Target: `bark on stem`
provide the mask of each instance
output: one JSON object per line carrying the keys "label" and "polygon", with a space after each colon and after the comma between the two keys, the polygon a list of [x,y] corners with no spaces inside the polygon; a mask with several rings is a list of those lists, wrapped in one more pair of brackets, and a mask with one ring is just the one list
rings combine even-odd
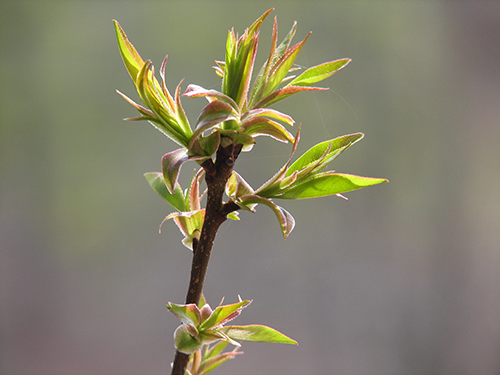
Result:
{"label": "bark on stem", "polygon": [[[207,202],[204,222],[200,239],[193,251],[193,257],[190,281],[185,304],[193,303],[198,304],[200,299],[210,256],[216,234],[220,226],[227,218],[227,213],[223,206],[223,195],[225,190],[225,186],[232,173],[234,163],[241,150],[241,145],[235,146],[232,144],[224,148],[220,147],[217,153],[215,164],[210,160],[203,166],[205,170],[206,174],[205,180],[207,185]],[[176,351],[171,375],[184,375],[186,367],[189,361],[190,355]]]}

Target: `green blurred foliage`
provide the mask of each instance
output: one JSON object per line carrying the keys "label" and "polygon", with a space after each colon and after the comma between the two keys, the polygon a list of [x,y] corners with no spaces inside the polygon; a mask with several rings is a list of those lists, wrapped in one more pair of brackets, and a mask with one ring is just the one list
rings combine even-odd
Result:
{"label": "green blurred foliage", "polygon": [[[180,236],[174,225],[164,225],[161,236],[156,229],[170,209],[150,188],[141,174],[160,170],[160,156],[173,149],[172,143],[147,124],[121,121],[137,114],[114,90],[133,91],[117,49],[112,19],[119,20],[144,58],[159,63],[168,52],[167,83],[172,88],[181,80],[217,89],[220,81],[211,68],[215,59],[222,59],[228,29],[242,30],[267,9],[275,6],[282,38],[297,19],[297,41],[313,31],[297,62],[305,67],[345,56],[353,59],[351,65],[326,83],[332,89],[280,103],[277,108],[303,124],[298,156],[318,141],[359,131],[367,134],[362,143],[335,161],[336,171],[387,177],[391,183],[347,194],[349,201],[333,198],[288,203],[298,225],[286,241],[276,232],[273,213],[263,209],[254,214],[241,214],[241,222],[225,223],[217,239],[205,290],[208,300],[240,296],[258,301],[241,324],[262,321],[294,337],[301,346],[267,349],[265,344],[245,346],[245,355],[228,362],[218,373],[228,374],[247,365],[248,373],[369,374],[447,373],[488,374],[499,373],[500,200],[497,187],[500,182],[500,106],[499,52],[500,12],[498,2],[334,1],[39,1],[0,1],[0,308],[0,373],[5,374],[111,374],[164,373],[173,355],[171,336],[178,322],[165,308],[166,300],[182,301],[189,276],[190,254],[179,242]],[[236,168],[252,186],[258,186],[287,160],[290,148],[260,137],[252,153],[240,157]],[[183,100],[188,116],[196,116],[206,103],[203,99]],[[262,35],[270,35],[272,22],[263,25]],[[265,37],[260,51],[268,51]],[[313,317],[307,305],[315,305]]]}

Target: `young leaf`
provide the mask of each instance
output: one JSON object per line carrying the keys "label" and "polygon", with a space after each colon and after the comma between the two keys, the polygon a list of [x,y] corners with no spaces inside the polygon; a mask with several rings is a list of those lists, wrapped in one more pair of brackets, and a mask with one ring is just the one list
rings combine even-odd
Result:
{"label": "young leaf", "polygon": [[382,183],[389,181],[386,179],[365,177],[347,174],[343,174],[330,172],[320,173],[311,178],[295,184],[291,188],[286,189],[284,193],[275,195],[274,198],[287,199],[302,199],[322,197],[339,194]]}
{"label": "young leaf", "polygon": [[199,308],[194,304],[180,305],[169,302],[166,306],[168,310],[172,312],[176,316],[184,323],[198,327],[201,321],[201,314]]}
{"label": "young leaf", "polygon": [[259,102],[252,106],[252,108],[256,108],[267,107],[278,102],[287,98],[296,93],[304,91],[314,91],[329,90],[326,88],[315,87],[299,86],[286,86],[273,92],[260,100]]}
{"label": "young leaf", "polygon": [[216,100],[208,104],[203,110],[199,117],[197,122],[197,126],[193,134],[189,145],[189,149],[191,149],[196,139],[206,131],[212,128],[225,121],[230,120],[238,120],[238,114],[234,110],[232,106],[220,100]]}
{"label": "young leaf", "polygon": [[268,118],[276,120],[281,121],[289,125],[293,126],[294,122],[293,118],[276,110],[272,109],[262,108],[256,108],[258,109],[253,109],[245,113],[241,117],[241,122],[243,123],[247,121],[251,121],[257,118],[262,117]]}
{"label": "young leaf", "polygon": [[297,345],[297,342],[274,329],[266,326],[260,325],[249,325],[245,326],[226,326],[218,329],[234,340],[238,340],[256,342],[279,343],[293,344]]}
{"label": "young leaf", "polygon": [[227,322],[229,318],[233,318],[233,314],[239,312],[243,308],[248,306],[251,302],[250,300],[246,300],[234,304],[219,306],[215,309],[210,318],[203,322],[200,326],[200,330],[205,330],[213,328],[218,326]]}
{"label": "young leaf", "polygon": [[184,323],[178,327],[174,333],[174,345],[176,349],[183,353],[187,354],[191,354],[202,348],[203,343],[199,340],[198,340],[194,334],[188,328]]}
{"label": "young leaf", "polygon": [[118,41],[119,49],[124,63],[126,68],[134,83],[136,82],[137,76],[144,64],[144,62],[134,47],[129,41],[124,31],[117,21],[113,20]]}
{"label": "young leaf", "polygon": [[218,91],[214,90],[209,90],[202,87],[194,84],[190,84],[186,89],[183,95],[192,98],[205,97],[211,102],[215,100],[220,100],[232,106],[234,111],[238,112],[239,110],[238,106],[234,100],[228,96]]}
{"label": "young leaf", "polygon": [[290,142],[294,143],[295,139],[291,133],[289,132],[280,124],[267,118],[258,117],[246,122],[242,123],[239,130],[253,137],[262,135],[269,136],[277,140],[285,143]]}
{"label": "young leaf", "polygon": [[162,173],[155,172],[151,172],[144,175],[148,182],[151,187],[175,209],[178,211],[185,211],[186,209],[184,196],[181,188],[179,184],[175,184],[175,188],[173,189],[173,193],[170,193],[165,183]]}
{"label": "young leaf", "polygon": [[199,240],[205,215],[205,208],[200,210],[187,212],[180,212],[172,213],[166,216],[162,223],[169,219],[173,219],[176,224],[185,237],[182,241],[183,245],[187,247],[188,249],[193,250],[193,239],[195,238]]}
{"label": "young leaf", "polygon": [[361,132],[348,135],[342,136],[334,139],[322,142],[312,147],[299,157],[295,162],[291,164],[286,172],[285,176],[290,176],[293,172],[302,170],[312,163],[320,161],[320,165],[314,170],[319,172],[338,156],[342,152],[356,142],[362,139],[364,135]]}
{"label": "young leaf", "polygon": [[341,59],[335,61],[327,62],[310,68],[305,71],[300,75],[291,81],[288,85],[295,86],[309,86],[325,79],[329,77],[338,71],[346,66],[352,59]]}
{"label": "young leaf", "polygon": [[242,195],[253,194],[254,192],[253,188],[236,172],[233,173],[226,184],[226,193],[229,197],[236,198]]}
{"label": "young leaf", "polygon": [[272,92],[280,85],[292,66],[297,56],[310,35],[310,32],[304,39],[304,40],[298,43],[285,52],[283,56],[279,59],[270,71],[268,80],[263,95],[264,97]]}
{"label": "young leaf", "polygon": [[162,158],[162,170],[164,178],[165,184],[170,192],[173,193],[178,177],[181,167],[185,162],[189,160],[189,156],[187,154],[187,150],[183,148],[166,153]]}
{"label": "young leaf", "polygon": [[277,205],[269,199],[256,195],[243,195],[238,198],[235,203],[242,208],[249,210],[254,211],[252,205],[259,204],[263,204],[267,206],[272,209],[276,216],[278,220],[282,230],[283,236],[286,239],[293,229],[295,225],[295,221],[292,215],[287,211],[283,208]]}
{"label": "young leaf", "polygon": [[[231,351],[233,352],[228,352],[216,355],[209,358],[203,360],[199,368],[198,375],[203,375],[213,370],[228,360],[239,354],[244,354],[240,351]],[[229,343],[226,341],[222,341],[217,345],[223,344],[227,345]]]}
{"label": "young leaf", "polygon": [[[151,80],[150,77],[153,77],[152,67],[152,63],[148,60],[141,69],[138,74],[136,83],[138,92],[146,107],[148,107],[155,115],[157,121],[151,122],[155,127],[181,146],[187,147],[192,134],[191,129],[187,129],[178,123],[173,109],[167,106],[166,101],[162,98],[159,90],[156,86],[160,87],[156,80]],[[151,85],[151,81],[153,82],[153,86]]]}

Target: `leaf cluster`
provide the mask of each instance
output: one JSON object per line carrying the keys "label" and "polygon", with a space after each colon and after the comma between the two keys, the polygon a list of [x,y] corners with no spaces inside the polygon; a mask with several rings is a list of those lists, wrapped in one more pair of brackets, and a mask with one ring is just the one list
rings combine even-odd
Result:
{"label": "leaf cluster", "polygon": [[[262,325],[249,325],[243,326],[225,325],[240,315],[242,310],[250,305],[250,300],[241,300],[237,303],[226,305],[220,305],[213,311],[202,296],[199,304],[180,305],[169,303],[166,307],[183,322],[176,330],[174,334],[174,340],[176,349],[183,353],[192,354],[187,370],[190,375],[201,375],[207,373],[234,356],[242,353],[237,350],[241,346],[237,340],[242,341],[277,343],[297,344],[296,341],[269,327]],[[235,345],[235,350],[228,352],[223,352],[228,343]]]}
{"label": "leaf cluster", "polygon": [[[286,127],[295,125],[292,117],[269,107],[301,91],[327,90],[314,85],[336,73],[351,61],[347,58],[331,61],[314,66],[297,75],[298,68],[293,64],[311,33],[300,42],[292,44],[297,28],[296,22],[282,41],[278,41],[278,19],[274,19],[270,51],[267,59],[252,82],[261,25],[273,9],[269,9],[239,36],[232,28],[227,35],[225,61],[216,61],[215,72],[222,79],[220,91],[193,84],[188,85],[182,96],[193,98],[205,97],[208,102],[192,128],[181,104],[181,80],[172,97],[165,83],[166,56],[160,68],[160,83],[155,77],[152,62],[143,60],[116,20],[115,25],[119,48],[126,68],[136,87],[142,104],[136,103],[122,93],[123,97],[139,111],[140,116],[128,120],[146,120],[182,147],[162,156],[162,173],[146,173],[146,178],[153,189],[177,211],[165,217],[175,221],[184,236],[183,243],[191,249],[194,240],[199,240],[205,212],[200,206],[200,183],[203,173],[212,173],[214,160],[217,150],[231,145],[243,151],[251,151],[257,136],[268,136],[278,141],[293,144],[292,152],[289,160],[274,176],[256,191],[235,171],[226,185],[228,218],[238,220],[235,210],[241,209],[253,212],[259,203],[271,208],[278,218],[284,238],[288,237],[294,226],[294,219],[290,213],[275,203],[274,199],[302,199],[336,195],[383,182],[388,180],[322,171],[326,166],[345,150],[364,136],[360,133],[350,134],[320,143],[312,147],[292,163],[292,158],[299,142],[300,127],[295,137]],[[192,179],[189,188],[183,191],[178,182],[181,167],[188,161],[195,161],[201,167]]]}

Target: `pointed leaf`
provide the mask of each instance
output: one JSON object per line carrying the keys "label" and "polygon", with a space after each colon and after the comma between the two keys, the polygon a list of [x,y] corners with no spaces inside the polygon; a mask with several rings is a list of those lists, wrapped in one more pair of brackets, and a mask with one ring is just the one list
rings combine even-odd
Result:
{"label": "pointed leaf", "polygon": [[293,125],[295,121],[294,121],[292,117],[273,109],[263,108],[256,108],[258,109],[253,109],[249,111],[242,115],[241,120],[242,124],[247,121],[251,121],[256,118],[263,117],[269,118],[281,121],[289,125]]}
{"label": "pointed leaf", "polygon": [[173,193],[175,184],[177,183],[178,176],[181,168],[184,163],[189,160],[189,157],[186,149],[182,148],[170,152],[165,154],[162,158],[162,169],[164,180],[169,192]]}
{"label": "pointed leaf", "polygon": [[193,177],[191,181],[188,194],[186,194],[186,205],[189,209],[189,211],[196,211],[201,209],[200,204],[200,182],[204,175],[204,169],[200,168],[196,174]]}
{"label": "pointed leaf", "polygon": [[134,101],[124,94],[117,90],[115,91],[139,111],[145,118],[146,119],[152,120],[156,120],[155,114],[152,111],[145,107],[134,102]]}
{"label": "pointed leaf", "polygon": [[223,341],[218,342],[220,343],[215,344],[212,346],[208,346],[203,356],[203,360],[209,359],[218,355],[225,349],[228,343],[229,342]]}
{"label": "pointed leaf", "polygon": [[172,312],[176,316],[184,323],[190,325],[194,325],[192,326],[198,327],[201,321],[201,314],[199,308],[194,304],[180,305],[169,302],[166,306],[168,310]]}
{"label": "pointed leaf", "polygon": [[291,162],[293,156],[295,152],[300,140],[300,136],[301,124],[300,124],[296,135],[294,144],[292,149],[291,154],[287,162],[275,175],[256,190],[256,194],[261,196],[268,197],[267,192],[273,190],[276,184],[278,184],[280,180],[284,177]]}
{"label": "pointed leaf", "polygon": [[289,142],[293,143],[295,139],[292,134],[285,129],[282,125],[276,122],[266,118],[256,118],[248,122],[242,123],[239,130],[253,137],[264,135],[269,136],[277,140],[285,143]]}
{"label": "pointed leaf", "polygon": [[310,68],[305,71],[300,75],[290,82],[289,85],[302,86],[309,86],[316,83],[321,81],[329,77],[338,71],[346,66],[352,59],[341,59],[335,61],[327,62]]}
{"label": "pointed leaf", "polygon": [[[228,352],[216,355],[209,358],[203,360],[199,368],[198,374],[201,375],[205,374],[213,370],[218,367],[223,363],[230,359],[239,354],[244,354],[240,351],[231,351],[233,352]],[[228,345],[228,341],[222,341],[217,345],[222,344]]]}
{"label": "pointed leaf", "polygon": [[179,326],[174,333],[174,345],[176,349],[183,353],[187,354],[191,354],[202,348],[202,343],[196,337],[190,333],[185,324]]}
{"label": "pointed leaf", "polygon": [[311,178],[296,184],[281,194],[277,194],[274,198],[287,199],[304,199],[321,197],[339,194],[369,186],[374,185],[389,181],[387,179],[377,178],[372,178],[340,173],[327,172],[318,174]]}
{"label": "pointed leaf", "polygon": [[169,192],[165,183],[162,173],[154,172],[150,173],[147,173],[144,175],[148,182],[151,187],[175,209],[178,211],[185,211],[186,209],[184,197],[182,190],[179,184],[175,184],[174,192],[172,193]]}
{"label": "pointed leaf", "polygon": [[151,122],[155,127],[181,146],[187,147],[191,134],[191,130],[186,130],[178,123],[173,109],[169,107],[160,95],[155,86],[159,84],[153,80],[156,85],[151,86],[150,77],[154,76],[152,70],[152,64],[149,59],[138,74],[137,79],[137,89],[140,96],[146,106],[154,113],[156,118],[159,121]]}
{"label": "pointed leaf", "polygon": [[124,31],[117,21],[113,20],[117,37],[120,52],[124,63],[126,68],[134,83],[136,82],[137,76],[144,64],[144,62],[134,47],[129,41]]}
{"label": "pointed leaf", "polygon": [[166,216],[162,223],[169,219],[173,219],[176,224],[185,237],[182,241],[183,245],[187,247],[188,249],[193,250],[193,239],[195,238],[199,240],[200,237],[205,215],[205,208],[200,210],[187,212],[180,212],[172,213]]}
{"label": "pointed leaf", "polygon": [[232,106],[235,111],[239,111],[238,106],[234,100],[228,96],[216,90],[209,90],[202,87],[194,84],[190,84],[187,88],[183,95],[191,98],[206,97],[210,101],[216,100],[220,100]]}
{"label": "pointed leaf", "polygon": [[260,196],[254,195],[245,195],[240,197],[236,202],[240,207],[245,208],[251,204],[263,204],[267,206],[272,209],[276,216],[280,224],[283,236],[286,239],[293,229],[295,225],[295,221],[292,215],[287,211],[283,208],[277,205],[269,199]]}
{"label": "pointed leaf", "polygon": [[206,330],[202,331],[201,336],[202,339],[204,343],[210,343],[219,340],[223,340],[228,342],[235,346],[239,347],[242,345],[228,336],[223,332],[218,329],[212,329],[210,330]]}
{"label": "pointed leaf", "polygon": [[179,124],[187,138],[188,139],[192,136],[192,131],[190,126],[189,121],[183,108],[180,97],[180,91],[183,80],[182,79],[176,88],[175,95],[175,107],[176,123]]}
{"label": "pointed leaf", "polygon": [[311,33],[309,33],[304,39],[304,40],[298,43],[285,52],[285,53],[276,63],[273,67],[269,74],[269,76],[263,96],[269,95],[272,92],[279,86],[285,77],[288,73],[301,49]]}
{"label": "pointed leaf", "polygon": [[248,325],[246,326],[228,326],[218,329],[226,334],[230,337],[235,340],[257,342],[280,343],[293,344],[297,345],[297,342],[274,329],[263,325]]}
{"label": "pointed leaf", "polygon": [[318,172],[323,169],[326,165],[332,161],[346,149],[356,142],[362,139],[364,135],[361,133],[353,133],[355,134],[346,135],[330,140],[322,142],[310,148],[293,163],[289,167],[285,175],[286,176],[290,176],[293,172],[302,170],[312,163],[320,161],[320,165],[315,170]]}
{"label": "pointed leaf", "polygon": [[315,87],[299,86],[286,86],[278,90],[277,90],[266,96],[253,106],[252,108],[256,108],[267,107],[280,101],[285,99],[294,94],[304,91],[316,91],[329,90],[326,88]]}
{"label": "pointed leaf", "polygon": [[189,148],[191,148],[196,139],[206,131],[212,128],[225,121],[230,120],[238,120],[237,112],[236,114],[233,108],[228,104],[219,100],[210,103],[205,107],[199,117],[197,122],[197,126],[191,138]]}
{"label": "pointed leaf", "polygon": [[251,103],[260,100],[263,91],[265,87],[265,80],[267,79],[270,70],[275,60],[278,33],[277,24],[277,17],[275,16],[273,25],[272,42],[268,59],[262,67],[254,83],[254,86],[252,90]]}
{"label": "pointed leaf", "polygon": [[297,28],[297,23],[295,20],[292,26],[292,27],[280,45],[276,48],[276,52],[274,56],[272,56],[276,59],[281,57],[289,48],[292,40],[295,35]]}
{"label": "pointed leaf", "polygon": [[255,192],[252,188],[237,172],[233,172],[226,184],[226,194],[232,198],[236,198],[242,195],[252,194]]}
{"label": "pointed leaf", "polygon": [[210,158],[218,149],[221,141],[221,136],[220,131],[216,130],[211,133],[205,137],[201,135],[193,137],[188,151],[189,155],[196,156],[201,156],[206,157],[206,159]]}
{"label": "pointed leaf", "polygon": [[164,59],[160,68],[161,85],[162,91],[164,95],[167,100],[168,106],[171,108],[175,108],[175,103],[166,85],[165,77],[166,77],[165,73],[166,63],[168,58],[167,54]]}
{"label": "pointed leaf", "polygon": [[241,309],[248,306],[251,302],[250,300],[247,300],[228,305],[219,306],[215,309],[210,318],[203,322],[200,327],[200,330],[205,330],[213,328],[218,326],[226,322],[228,318],[232,317],[236,312],[241,311]]}

